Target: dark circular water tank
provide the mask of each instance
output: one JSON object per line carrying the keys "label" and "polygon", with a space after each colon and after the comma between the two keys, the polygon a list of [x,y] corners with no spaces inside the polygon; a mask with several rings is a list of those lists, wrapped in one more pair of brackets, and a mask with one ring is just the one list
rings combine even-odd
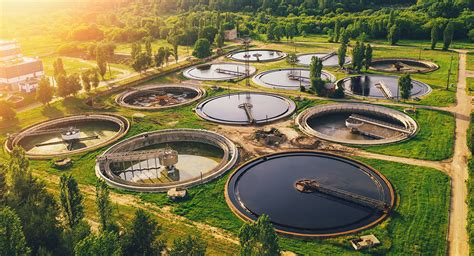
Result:
{"label": "dark circular water tank", "polygon": [[[231,175],[226,186],[226,196],[228,204],[237,215],[243,219],[253,221],[263,214],[267,214],[278,232],[297,236],[320,237],[327,237],[351,233],[371,227],[384,219],[389,213],[394,203],[394,192],[388,180],[378,172],[370,167],[356,161],[340,156],[321,152],[307,151],[299,152],[284,152],[262,157],[246,163]],[[335,190],[343,191],[348,195],[353,195],[382,203],[386,206],[385,210],[354,200],[332,194],[319,191],[311,192],[298,190],[295,184],[302,180],[313,180],[326,187]]]}

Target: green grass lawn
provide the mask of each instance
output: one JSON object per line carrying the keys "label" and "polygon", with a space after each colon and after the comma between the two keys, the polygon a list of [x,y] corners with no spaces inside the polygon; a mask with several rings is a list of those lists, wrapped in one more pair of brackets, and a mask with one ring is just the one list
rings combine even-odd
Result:
{"label": "green grass lawn", "polygon": [[[390,218],[376,227],[355,235],[346,236],[335,238],[309,241],[287,238],[280,238],[280,244],[283,250],[287,250],[304,255],[355,255],[354,251],[347,241],[359,234],[374,234],[382,241],[382,245],[367,252],[371,254],[410,255],[419,253],[423,255],[444,255],[447,249],[445,240],[447,229],[450,188],[449,183],[449,178],[441,172],[433,169],[377,160],[359,159],[379,170],[390,180],[396,191],[397,197],[397,206]],[[170,201],[162,194],[140,194],[143,202],[151,202],[161,206],[166,205],[173,207],[175,213],[179,214],[189,219],[225,229],[237,234],[242,222],[231,211],[226,204],[224,194],[224,187],[229,174],[218,180],[189,190],[191,199],[177,204]]]}
{"label": "green grass lawn", "polygon": [[468,198],[466,199],[468,206],[467,229],[469,237],[470,255],[474,255],[474,161],[472,158],[472,153],[474,142],[474,114],[471,114],[470,119],[470,124],[467,135],[467,139],[466,143],[467,143],[471,153],[470,158],[468,164],[468,169],[469,175],[467,183],[468,193]]}
{"label": "green grass lawn", "polygon": [[[443,255],[446,251],[445,239],[447,226],[447,211],[449,203],[449,178],[441,172],[431,169],[375,160],[361,159],[365,162],[378,169],[390,179],[397,192],[399,204],[390,218],[380,225],[364,233],[375,233],[381,240],[383,245],[369,252],[375,254],[406,255],[415,254],[419,252],[428,255]],[[421,128],[418,134],[408,141],[386,146],[364,147],[367,151],[391,155],[433,160],[448,159],[452,154],[454,127],[454,118],[446,112],[418,109],[418,113],[414,117]],[[114,190],[120,193],[137,195],[145,202],[151,202],[160,206],[167,205],[172,206],[172,211],[190,220],[204,223],[228,230],[236,235],[242,223],[228,208],[224,198],[223,190],[228,175],[218,180],[190,190],[191,200],[175,203],[169,202],[164,194],[146,194],[130,193]],[[106,112],[123,115],[131,120],[137,111],[115,107],[113,94],[96,100],[110,107],[105,111],[97,111],[85,105],[82,98],[71,98],[53,103],[48,107],[36,108],[22,113],[16,122],[0,122],[0,140],[3,142],[7,134],[46,119],[88,112]],[[153,112],[142,112],[147,116],[133,122],[128,137],[147,131],[171,128],[195,128],[214,129],[216,125],[202,120],[192,112],[194,105],[168,110]],[[339,238],[306,242],[297,239],[281,238],[280,243],[283,249],[306,255],[321,255],[336,254],[351,255],[355,253],[346,240],[355,236],[346,236]],[[81,184],[94,184],[97,178],[94,173],[95,159],[105,148],[96,151],[72,157],[75,163],[69,170],[61,171],[51,168],[51,161],[32,161],[32,167],[54,175],[71,172]],[[220,255],[235,251],[235,247],[214,242],[211,238],[207,238],[213,254]],[[328,44],[314,45],[310,41],[308,45],[300,46],[301,51],[311,52],[333,49],[338,44]],[[160,220],[165,228],[174,234],[189,232],[189,227],[178,227],[164,218]],[[284,61],[254,65],[261,71],[288,65]],[[326,100],[306,100],[298,103],[299,111],[310,106],[330,102]],[[150,83],[175,82],[183,77],[176,73],[169,76],[158,78]],[[214,83],[235,90],[245,87],[244,81],[234,83]],[[73,62],[68,72],[75,72],[91,64],[87,62]],[[292,44],[281,43],[277,45],[269,44],[258,47],[277,47],[286,51],[290,51]],[[419,80],[434,81],[442,76],[435,72],[428,76],[419,75]],[[128,216],[133,213],[133,209],[120,207],[119,212]],[[345,75],[333,68],[329,70],[340,78]],[[252,89],[268,91],[272,90],[252,85]],[[404,47],[391,52],[391,54],[402,54]],[[450,56],[446,55],[438,58],[443,62]],[[209,91],[208,98],[218,93]],[[451,92],[446,92],[445,98],[451,97]],[[438,51],[426,51],[431,55]],[[0,157],[6,157],[1,152]]]}
{"label": "green grass lawn", "polygon": [[454,116],[447,112],[423,109],[417,109],[417,113],[415,115],[411,115],[417,122],[419,126],[419,131],[414,137],[407,141],[388,145],[361,147],[370,152],[396,156],[438,161],[452,157],[453,152],[455,125],[455,120]]}
{"label": "green grass lawn", "polygon": [[465,56],[467,57],[466,61],[467,61],[466,65],[466,69],[469,70],[470,70],[474,71],[474,52],[470,52]]}
{"label": "green grass lawn", "polygon": [[474,77],[467,77],[466,80],[468,93],[472,95],[473,93],[474,95]]}
{"label": "green grass lawn", "polygon": [[[68,74],[79,74],[83,71],[92,68],[97,68],[96,62],[84,60],[77,58],[67,57],[61,56],[54,55],[50,56],[41,58],[43,62],[43,66],[45,74],[49,76],[52,76],[54,72],[53,64],[57,58],[61,58],[65,69]],[[105,75],[105,79],[108,80],[116,77],[123,73],[111,68],[111,73],[110,75],[108,69]],[[114,64],[111,66],[119,68],[125,65]]]}

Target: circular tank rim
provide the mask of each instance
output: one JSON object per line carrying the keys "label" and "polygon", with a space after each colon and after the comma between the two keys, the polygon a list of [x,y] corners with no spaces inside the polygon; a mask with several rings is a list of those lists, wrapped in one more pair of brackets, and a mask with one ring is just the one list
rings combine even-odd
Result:
{"label": "circular tank rim", "polygon": [[[255,60],[250,60],[247,62],[256,63],[273,62],[281,60],[285,58],[288,54],[284,52],[279,50],[263,49],[249,49],[248,52],[249,52],[256,51],[269,51],[278,52],[282,54],[280,56],[276,58],[259,61]],[[238,62],[246,62],[246,60],[241,59],[233,57],[236,54],[244,52],[247,52],[246,50],[240,50],[238,51],[232,52],[226,55],[226,58]]]}
{"label": "circular tank rim", "polygon": [[[309,69],[307,68],[301,67],[297,67],[295,68],[284,68],[274,69],[263,71],[253,76],[252,81],[258,85],[263,87],[272,89],[289,90],[297,90],[301,89],[299,87],[281,86],[277,86],[267,85],[265,82],[261,81],[260,77],[267,75],[274,72],[283,71],[298,70],[309,71]],[[328,75],[330,83],[334,83],[336,81],[336,77],[331,73],[329,71],[323,70],[322,69],[322,74]],[[311,87],[310,86],[309,84],[306,88],[307,88]]]}
{"label": "circular tank rim", "polygon": [[[196,68],[201,65],[205,65],[208,64],[212,65],[219,64],[226,64],[237,65],[241,66],[245,68],[245,64],[241,63],[231,62],[216,62],[214,63],[208,63],[196,65],[188,68],[183,71],[182,70],[182,75],[186,78],[191,80],[202,81],[215,81],[213,82],[222,81],[237,81],[243,79],[244,79],[248,76],[235,76],[227,78],[212,78],[194,77],[190,75],[189,74],[190,71]],[[252,76],[257,72],[257,68],[253,67],[255,66],[250,66],[249,72],[249,76],[248,77]]]}
{"label": "circular tank rim", "polygon": [[[107,140],[103,142],[93,146],[71,151],[66,153],[44,154],[32,154],[26,153],[26,156],[31,159],[40,160],[44,160],[51,159],[59,157],[64,157],[84,153],[101,148],[117,141],[125,136],[128,132],[130,128],[130,123],[128,119],[120,115],[111,114],[105,113],[89,113],[85,114],[77,115],[72,115],[55,118],[36,123],[21,130],[14,136],[6,140],[4,147],[9,153],[12,152],[13,148],[18,145],[18,140],[24,139],[22,134],[29,131],[33,131],[42,127],[42,126],[46,126],[55,125],[59,121],[65,121],[79,117],[88,118],[94,118],[112,122],[119,124],[120,128],[116,135]],[[22,137],[17,137],[21,135]]]}
{"label": "circular tank rim", "polygon": [[[377,58],[373,59],[371,65],[370,64],[370,69],[375,71],[393,73],[403,73],[420,74],[432,72],[437,70],[441,67],[438,64],[433,61],[429,60],[421,59],[407,58],[388,57],[384,58]],[[422,72],[412,71],[403,71],[405,72],[391,71],[383,68],[379,68],[372,66],[376,63],[379,62],[383,62],[386,61],[406,61],[417,62],[427,66],[427,70],[421,71]]]}
{"label": "circular tank rim", "polygon": [[[206,90],[200,87],[192,85],[180,84],[152,84],[150,85],[144,85],[131,88],[122,93],[119,94],[115,99],[116,104],[122,107],[137,110],[161,110],[179,107],[186,106],[191,104],[201,99],[206,96]],[[181,103],[173,105],[162,106],[152,107],[145,107],[137,106],[130,104],[126,103],[126,98],[132,96],[136,93],[141,89],[149,90],[156,89],[160,88],[173,88],[178,89],[180,88],[192,90],[196,92],[197,96],[191,99]],[[136,88],[138,90],[132,90]]]}
{"label": "circular tank rim", "polygon": [[[395,75],[377,74],[361,74],[357,75],[354,75],[348,76],[338,80],[334,83],[336,85],[335,86],[339,87],[341,83],[342,83],[349,79],[356,77],[366,76],[370,76],[374,75],[395,78],[399,79],[400,77]],[[345,95],[352,96],[352,97],[361,99],[362,98],[368,98],[381,100],[385,100],[387,99],[383,97],[371,96],[364,96],[356,94],[355,94],[351,91],[346,90],[345,86],[343,88]],[[419,98],[424,97],[428,95],[432,92],[432,90],[431,86],[426,83],[420,81],[412,78],[412,82],[421,86],[425,86],[427,88],[426,92],[420,95],[415,97]],[[414,96],[410,96],[411,99]]]}
{"label": "circular tank rim", "polygon": [[[115,148],[128,142],[139,139],[145,135],[165,135],[171,133],[207,134],[209,141],[214,140],[214,146],[219,147],[224,151],[224,155],[227,150],[227,162],[224,163],[226,157],[225,155],[218,166],[204,175],[202,180],[198,177],[182,181],[159,184],[151,184],[143,186],[143,184],[126,183],[118,182],[113,180],[105,174],[98,161],[96,161],[95,168],[95,173],[98,178],[103,180],[110,186],[116,188],[130,191],[151,193],[160,192],[166,192],[170,189],[175,188],[185,188],[185,189],[209,182],[220,177],[235,166],[239,158],[239,152],[237,146],[228,138],[218,133],[201,129],[191,129],[183,128],[179,129],[169,129],[147,132],[136,135],[113,145],[99,156],[103,156]],[[179,142],[179,139],[174,140]],[[226,148],[224,148],[223,143]]]}
{"label": "circular tank rim", "polygon": [[287,150],[281,152],[273,153],[255,157],[239,165],[229,176],[226,182],[224,193],[226,202],[231,211],[240,219],[245,222],[255,222],[255,221],[237,209],[230,199],[229,192],[229,185],[232,178],[235,175],[244,167],[262,159],[279,155],[299,153],[319,154],[341,159],[351,162],[364,167],[378,175],[386,184],[389,189],[391,197],[390,210],[379,218],[365,226],[342,232],[323,234],[307,234],[287,231],[276,228],[274,228],[278,234],[292,237],[305,238],[329,238],[356,233],[373,227],[384,221],[391,213],[394,208],[396,196],[394,189],[390,181],[380,172],[369,165],[357,160],[341,155],[319,150]]}
{"label": "circular tank rim", "polygon": [[282,115],[272,118],[268,119],[268,121],[258,122],[257,121],[256,125],[264,125],[268,124],[273,123],[286,118],[292,115],[296,110],[296,103],[292,100],[284,96],[277,94],[272,93],[249,91],[251,92],[239,92],[227,94],[218,95],[202,101],[197,105],[195,109],[195,113],[201,118],[208,121],[220,124],[228,125],[243,126],[248,126],[252,124],[245,122],[232,122],[214,118],[205,114],[202,110],[202,106],[211,101],[217,99],[231,95],[245,94],[246,93],[262,95],[270,96],[278,98],[289,104],[289,111]]}
{"label": "circular tank rim", "polygon": [[[384,106],[362,103],[338,103],[334,104],[325,104],[312,107],[305,110],[298,115],[295,120],[295,123],[302,132],[309,136],[315,137],[327,141],[349,145],[363,145],[367,146],[374,145],[384,145],[397,143],[409,140],[417,134],[419,130],[419,125],[412,117],[400,111],[388,108]],[[396,119],[413,127],[411,134],[407,136],[397,136],[386,139],[372,140],[358,140],[342,139],[319,132],[310,127],[307,122],[309,118],[320,113],[323,113],[329,110],[338,109],[353,109],[355,108],[361,110],[364,108],[369,109],[369,111],[376,111],[386,116]]]}
{"label": "circular tank rim", "polygon": [[[309,53],[302,53],[297,55],[297,58],[299,58],[303,56],[309,55],[322,54],[330,54],[326,52],[311,52]],[[346,56],[346,61],[344,65],[347,65],[351,63],[352,61],[352,57],[348,56]],[[309,64],[303,64],[299,62],[298,61],[297,65],[307,67],[309,67]],[[325,65],[323,64],[324,67],[337,67],[340,65]],[[337,56],[337,53],[336,54]]]}

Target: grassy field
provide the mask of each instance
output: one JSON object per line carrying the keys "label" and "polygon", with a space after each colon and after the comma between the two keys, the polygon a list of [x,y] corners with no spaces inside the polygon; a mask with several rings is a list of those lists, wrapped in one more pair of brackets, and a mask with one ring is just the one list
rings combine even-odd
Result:
{"label": "grassy field", "polygon": [[[92,68],[97,68],[97,64],[92,61],[83,60],[78,58],[67,57],[54,55],[46,57],[40,59],[43,61],[43,66],[45,74],[52,77],[54,71],[53,64],[59,56],[62,60],[65,69],[68,74],[79,74],[83,71]],[[111,70],[111,74],[107,71],[105,75],[105,79],[108,80],[114,78],[123,73],[113,68]],[[124,65],[114,64],[110,67],[117,67]]]}
{"label": "grassy field", "polygon": [[452,157],[454,143],[455,121],[454,116],[447,112],[423,109],[417,109],[417,113],[414,115],[410,114],[417,122],[419,126],[419,131],[414,137],[407,141],[388,145],[362,147],[367,151],[377,153],[396,156],[413,158],[437,161],[446,159]]}
{"label": "grassy field", "polygon": [[466,66],[467,64],[466,69],[469,70],[474,71],[474,52],[469,52],[467,55],[467,61]]}
{"label": "grassy field", "polygon": [[[447,227],[447,217],[449,202],[449,178],[441,172],[431,169],[375,160],[360,159],[379,170],[390,179],[396,190],[398,201],[397,208],[389,219],[377,227],[362,233],[375,233],[381,240],[383,245],[367,253],[374,254],[409,255],[421,253],[428,255],[443,255],[446,251],[445,239]],[[167,219],[158,213],[156,214],[165,231],[166,237],[171,239],[185,233],[195,232],[195,227],[185,225],[193,221],[224,229],[235,235],[243,223],[231,213],[225,202],[223,191],[227,175],[220,179],[190,190],[190,200],[179,203],[171,203],[164,194],[148,194],[130,193],[114,190],[116,193],[141,199],[145,203],[157,206],[167,206],[173,213],[184,217],[184,223]],[[368,151],[383,154],[431,160],[439,160],[449,158],[453,153],[454,119],[449,113],[431,110],[418,109],[417,114],[413,116],[421,127],[419,133],[409,141],[385,146],[363,147]],[[115,107],[113,95],[96,99],[107,106],[107,110],[95,110],[84,104],[84,94],[80,98],[70,98],[53,103],[49,106],[29,110],[20,114],[15,122],[0,121],[0,142],[4,141],[8,133],[16,132],[20,129],[46,119],[88,112],[105,112],[123,115],[131,120],[137,111]],[[147,131],[171,128],[194,128],[215,129],[217,125],[201,120],[193,111],[194,105],[169,110],[153,112],[142,112],[146,117],[133,120],[128,137]],[[93,185],[97,179],[94,173],[95,159],[105,148],[96,151],[72,157],[75,163],[69,170],[61,171],[51,168],[51,161],[32,161],[31,165],[45,181],[52,192],[57,193],[57,185],[49,179],[64,173],[71,173],[82,185]],[[417,74],[413,77],[428,83],[434,88],[434,93],[417,103],[444,106],[454,103],[454,91],[444,91],[443,85],[451,52],[422,50],[423,58],[432,59],[442,66],[440,70],[426,75]],[[283,249],[306,255],[353,255],[354,251],[346,241],[355,236],[347,236],[339,238],[306,242],[288,238],[281,238],[280,243]],[[329,44],[324,42],[322,37],[301,38],[296,45],[297,53],[331,51],[337,48],[339,44]],[[399,47],[387,47],[383,44],[375,47],[375,56],[413,57],[419,50],[416,45],[406,45]],[[210,253],[214,255],[237,254],[236,245],[217,240],[206,234],[205,239],[209,244]],[[231,90],[250,89],[265,91],[274,91],[252,84],[250,88],[246,87],[244,81],[234,83],[226,82],[211,83]],[[72,73],[91,66],[90,62],[65,59],[65,65],[68,72]],[[275,44],[256,42],[257,47],[278,49],[289,52],[294,50],[294,44],[284,42]],[[133,214],[134,207],[119,205],[117,218],[126,224]],[[158,79],[149,83],[162,83],[179,82],[185,80],[178,72]],[[254,65],[261,71],[290,65],[283,61]],[[88,218],[95,221],[93,193],[87,197],[86,205]],[[306,100],[298,103],[299,111],[309,106],[330,102],[326,100]],[[309,96],[305,93],[281,91],[275,91],[293,97],[298,95]],[[339,78],[346,76],[336,68],[327,69]],[[47,57],[46,65],[50,68],[54,57]],[[126,45],[118,47],[122,51],[127,51]],[[218,94],[209,90],[209,97]],[[0,158],[6,157],[3,151]]]}
{"label": "grassy field", "polygon": [[[445,174],[433,169],[377,160],[359,159],[379,170],[391,181],[396,190],[398,205],[389,219],[375,228],[362,232],[362,234],[372,233],[381,239],[383,245],[370,251],[369,254],[409,255],[419,253],[426,255],[444,255],[446,251],[446,245],[445,238],[447,229],[449,198],[450,191],[449,184],[449,179]],[[223,192],[227,176],[226,177],[190,190],[190,199],[180,203],[171,203],[163,194],[141,194],[142,201],[151,202],[160,206],[173,206],[174,212],[191,220],[201,222],[228,230],[236,234],[243,223],[228,209]],[[283,249],[304,255],[354,255],[355,253],[347,241],[356,235],[351,235],[332,239],[305,241],[288,238],[280,238],[280,244]]]}
{"label": "grassy field", "polygon": [[470,119],[470,125],[468,130],[467,139],[466,143],[467,143],[470,150],[471,155],[468,164],[469,177],[467,182],[468,194],[467,202],[468,206],[467,228],[469,237],[470,253],[472,255],[474,255],[474,159],[473,161],[472,156],[474,145],[474,114],[471,114]]}

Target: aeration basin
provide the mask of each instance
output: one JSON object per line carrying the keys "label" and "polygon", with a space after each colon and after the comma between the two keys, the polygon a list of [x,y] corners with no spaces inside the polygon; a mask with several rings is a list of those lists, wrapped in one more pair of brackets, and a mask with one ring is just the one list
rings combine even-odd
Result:
{"label": "aeration basin", "polygon": [[[310,73],[309,69],[301,68],[287,68],[285,69],[281,69],[269,70],[258,74],[254,76],[253,81],[257,84],[268,88],[290,90],[299,90],[301,86],[308,88],[311,86],[310,77]],[[335,81],[335,76],[330,73],[326,71],[322,71],[321,78],[330,82],[331,83]]]}
{"label": "aeration basin", "polygon": [[26,152],[27,157],[35,159],[48,159],[86,152],[100,148],[116,141],[124,136],[129,131],[129,123],[127,119],[121,116],[106,114],[88,114],[84,115],[69,116],[50,120],[36,124],[10,136],[5,145],[6,149],[10,151],[16,146],[22,147]]}
{"label": "aeration basin", "polygon": [[173,129],[144,133],[125,140],[111,147],[96,159],[96,175],[107,182],[111,186],[122,189],[143,192],[165,192],[173,188],[186,188],[205,183],[223,174],[234,166],[238,158],[238,151],[233,142],[221,135],[210,131],[190,129]]}
{"label": "aeration basin", "polygon": [[209,64],[204,64],[192,67],[183,71],[183,75],[187,78],[195,80],[210,81],[226,81],[239,80],[247,77],[252,75],[256,72],[256,68],[252,66],[249,66],[248,71],[245,64],[233,63],[211,63]]}
{"label": "aeration basin", "polygon": [[379,58],[372,61],[370,68],[373,70],[385,72],[402,73],[426,73],[434,71],[440,68],[436,63],[428,60],[422,60],[402,58]]}
{"label": "aeration basin", "polygon": [[372,227],[382,221],[389,215],[394,203],[394,191],[388,180],[380,173],[367,165],[345,157],[321,152],[307,151],[283,152],[258,158],[247,163],[237,169],[228,180],[225,193],[227,202],[235,214],[247,221],[254,221],[264,213],[269,216],[275,228],[279,233],[301,237],[330,237],[352,233]]}
{"label": "aeration basin", "polygon": [[282,51],[277,50],[255,49],[254,50],[242,51],[234,52],[227,55],[228,58],[235,61],[246,62],[246,61],[253,62],[266,62],[277,61],[283,59],[287,56],[287,54],[282,52]]}
{"label": "aeration basin", "polygon": [[188,85],[148,85],[132,88],[116,97],[116,103],[121,106],[128,108],[139,110],[157,110],[188,105],[200,99],[205,95],[205,91],[199,87]]}
{"label": "aeration basin", "polygon": [[347,144],[368,145],[375,145],[392,143],[410,139],[415,135],[418,130],[418,125],[410,116],[396,110],[376,105],[352,103],[342,103],[340,104],[329,104],[316,106],[303,111],[296,119],[296,123],[303,132],[311,136],[330,141]]}
{"label": "aeration basin", "polygon": [[274,94],[254,92],[239,92],[241,93],[226,94],[214,97],[201,102],[196,108],[196,113],[201,117],[207,120],[223,124],[234,125],[252,125],[269,123],[290,116],[296,110],[296,106],[294,102],[284,97]]}
{"label": "aeration basin", "polygon": [[[398,81],[399,77],[395,76],[377,75],[360,75],[358,76],[347,77],[336,82],[336,86],[343,86],[345,93],[349,95],[369,97],[369,98],[386,99],[396,99],[401,97],[398,87]],[[413,87],[410,94],[410,98],[418,98],[431,93],[431,87],[425,83],[412,79],[412,83]]]}

